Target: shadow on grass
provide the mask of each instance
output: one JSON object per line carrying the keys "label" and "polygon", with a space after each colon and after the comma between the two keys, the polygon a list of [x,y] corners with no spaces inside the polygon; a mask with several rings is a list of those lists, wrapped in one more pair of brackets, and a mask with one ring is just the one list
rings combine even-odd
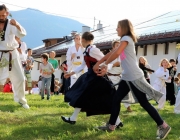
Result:
{"label": "shadow on grass", "polygon": [[[79,138],[87,129],[87,127],[82,125],[78,125],[74,126],[68,124],[64,124],[58,125],[59,124],[53,125],[49,125],[43,124],[45,125],[32,126],[26,127],[22,127],[14,130],[11,134],[12,135],[2,137],[1,139],[4,140],[14,140],[18,139],[23,140],[51,140],[56,139],[63,140],[68,139],[66,140],[74,139],[72,140],[76,139],[79,140]],[[75,127],[74,128],[74,129],[71,128]]]}
{"label": "shadow on grass", "polygon": [[13,112],[17,110],[18,108],[22,108],[22,106],[21,106],[17,104],[18,105],[9,104],[7,105],[0,105],[0,111],[5,112]]}

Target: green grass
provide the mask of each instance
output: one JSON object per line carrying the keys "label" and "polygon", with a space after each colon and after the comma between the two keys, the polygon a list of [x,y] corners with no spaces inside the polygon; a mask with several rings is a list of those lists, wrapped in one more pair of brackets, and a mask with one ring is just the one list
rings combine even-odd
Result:
{"label": "green grass", "polygon": [[[30,106],[29,110],[24,109],[17,103],[13,102],[13,95],[0,93],[0,140],[151,140],[155,139],[156,133],[157,128],[155,123],[143,109],[138,104],[132,105],[133,112],[131,113],[126,112],[124,106],[122,106],[121,117],[124,123],[124,127],[115,131],[111,133],[96,130],[95,127],[100,125],[108,120],[109,115],[103,115],[88,117],[86,117],[85,113],[80,113],[77,122],[74,126],[63,122],[60,117],[62,115],[68,116],[72,114],[73,110],[68,104],[63,102],[63,96],[52,96],[50,101],[44,100],[41,101],[39,95],[26,95],[26,97]],[[164,109],[160,113],[163,118],[172,128],[172,130],[166,139],[172,140],[176,140],[180,139],[180,115],[174,114],[173,111],[173,107],[168,105],[168,102]],[[155,102],[151,101],[152,104],[156,106]]]}

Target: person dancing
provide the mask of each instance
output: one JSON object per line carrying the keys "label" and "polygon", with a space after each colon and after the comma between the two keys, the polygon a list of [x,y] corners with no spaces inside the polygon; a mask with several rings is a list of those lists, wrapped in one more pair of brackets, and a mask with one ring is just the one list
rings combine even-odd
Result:
{"label": "person dancing", "polygon": [[[115,123],[120,111],[120,104],[122,100],[129,92],[131,90],[132,92],[136,97],[140,104],[148,113],[153,119],[156,123],[158,127],[157,134],[157,138],[163,139],[167,136],[171,129],[171,127],[162,119],[157,111],[148,101],[146,95],[147,95],[157,101],[163,96],[163,94],[153,89],[151,85],[147,82],[141,69],[139,68],[136,56],[134,43],[137,42],[137,38],[134,31],[132,23],[127,19],[123,19],[125,20],[120,20],[118,23],[117,30],[116,28],[118,35],[122,38],[120,39],[121,43],[120,46],[114,51],[108,54],[99,61],[96,64],[93,68],[94,72],[96,72],[98,76],[103,76],[107,71],[107,65],[112,61],[118,57],[120,56],[121,61],[121,65],[123,70],[121,81],[120,81],[118,89],[115,94],[113,98],[112,107],[111,113],[109,121],[109,125],[108,125],[97,127],[101,130],[114,131],[116,127]],[[101,69],[100,73],[99,71],[99,65],[102,64]]]}
{"label": "person dancing", "polygon": [[[98,76],[94,73],[92,68],[96,63],[99,60],[104,56],[102,52],[94,45],[92,45],[94,37],[92,33],[88,32],[85,32],[82,36],[82,46],[86,48],[84,54],[84,60],[81,66],[77,67],[73,72],[66,74],[65,73],[65,78],[67,78],[76,73],[78,73],[83,70],[86,66],[87,64],[88,70],[88,71],[80,77],[79,78],[73,86],[66,92],[65,97],[65,102],[69,102],[69,104],[75,108],[74,113],[70,116],[72,117],[67,117],[61,116],[61,117],[63,121],[71,124],[75,124],[79,113],[81,111],[85,111],[87,115],[87,116],[103,114],[109,114],[111,109],[113,96],[115,92],[115,88],[112,88],[112,82],[107,79],[107,77],[102,77]],[[116,126],[118,127],[123,126],[122,122],[121,122],[119,117],[117,115],[116,122]]]}

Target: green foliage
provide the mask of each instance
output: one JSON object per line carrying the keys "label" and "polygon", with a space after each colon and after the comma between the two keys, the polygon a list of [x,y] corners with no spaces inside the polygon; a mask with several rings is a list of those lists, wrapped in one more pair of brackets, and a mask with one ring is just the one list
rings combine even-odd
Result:
{"label": "green foliage", "polygon": [[[26,95],[26,97],[30,106],[30,110],[26,110],[18,104],[13,101],[13,95],[9,94],[4,94],[0,93],[0,140],[151,140],[155,139],[157,127],[153,120],[149,116],[138,104],[132,105],[133,112],[128,113],[122,104],[121,118],[124,123],[124,127],[113,132],[112,133],[96,130],[97,126],[101,125],[109,119],[109,115],[103,115],[88,117],[85,116],[85,113],[79,113],[78,121],[75,125],[71,125],[63,122],[60,117],[61,115],[68,116],[72,114],[73,110],[68,104],[63,102],[63,96],[52,96],[50,100],[41,100],[39,95]],[[175,140],[180,139],[180,132],[179,134],[180,127],[179,123],[180,115],[174,114],[173,111],[173,106],[169,106],[167,102],[164,110],[159,111],[161,115],[169,124],[172,128],[172,130],[166,139]],[[154,100],[150,102],[156,107]]]}

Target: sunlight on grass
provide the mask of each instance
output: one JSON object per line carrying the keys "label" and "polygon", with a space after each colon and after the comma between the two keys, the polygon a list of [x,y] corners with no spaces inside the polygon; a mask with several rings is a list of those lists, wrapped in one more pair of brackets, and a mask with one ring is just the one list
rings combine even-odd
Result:
{"label": "sunlight on grass", "polygon": [[[109,115],[103,115],[88,117],[85,116],[87,115],[83,112],[79,114],[78,120],[75,125],[71,125],[63,122],[61,119],[61,115],[68,116],[72,114],[73,110],[68,104],[63,102],[64,96],[52,96],[50,100],[41,100],[39,95],[26,95],[30,109],[26,110],[17,103],[13,102],[13,95],[0,93],[0,125],[1,123],[0,132],[0,140],[151,140],[155,139],[157,129],[156,125],[146,112],[138,104],[132,105],[133,113],[126,112],[125,108],[122,106],[121,114],[120,114],[124,124],[124,127],[115,131],[111,133],[106,132],[97,130],[96,127],[105,123],[106,123],[109,118]],[[180,132],[179,134],[180,126],[179,124],[180,120],[180,115],[174,114],[173,111],[173,107],[166,103],[164,110],[159,111],[164,120],[169,123],[172,128],[172,130],[166,139],[175,140],[180,140]],[[157,106],[154,101],[150,101],[155,107]]]}

